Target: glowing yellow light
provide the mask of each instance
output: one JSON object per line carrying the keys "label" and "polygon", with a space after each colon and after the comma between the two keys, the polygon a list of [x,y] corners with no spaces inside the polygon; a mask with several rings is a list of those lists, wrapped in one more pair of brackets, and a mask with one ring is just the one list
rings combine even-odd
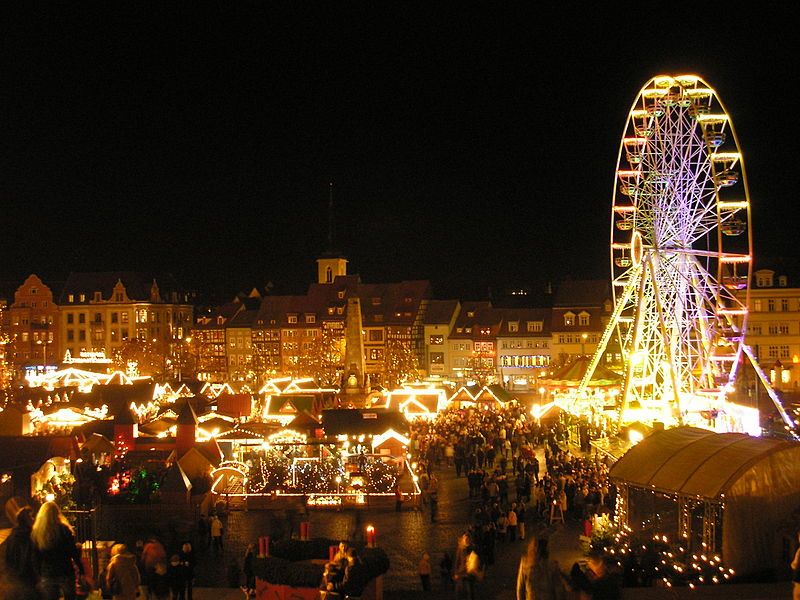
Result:
{"label": "glowing yellow light", "polygon": [[725,114],[698,114],[696,117],[697,121],[702,123],[713,124],[723,123],[728,121],[728,116]]}
{"label": "glowing yellow light", "polygon": [[717,204],[720,210],[735,210],[746,209],[749,205],[747,201],[721,201]]}

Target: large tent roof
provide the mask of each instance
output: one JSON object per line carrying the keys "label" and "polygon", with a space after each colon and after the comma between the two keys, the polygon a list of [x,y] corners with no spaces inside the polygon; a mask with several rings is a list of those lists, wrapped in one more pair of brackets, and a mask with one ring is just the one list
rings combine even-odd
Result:
{"label": "large tent roof", "polygon": [[[543,384],[547,385],[565,387],[578,387],[582,380],[588,368],[591,357],[585,356],[579,356],[556,372],[552,376],[542,380]],[[607,387],[621,384],[623,377],[602,365],[598,364],[594,371],[588,386],[593,387]]]}
{"label": "large tent roof", "polygon": [[793,449],[800,450],[800,443],[753,437],[738,433],[719,434],[701,429],[689,427],[679,427],[653,433],[633,447],[615,463],[610,472],[612,479],[630,485],[673,493],[715,499],[726,492],[750,467],[776,452]]}

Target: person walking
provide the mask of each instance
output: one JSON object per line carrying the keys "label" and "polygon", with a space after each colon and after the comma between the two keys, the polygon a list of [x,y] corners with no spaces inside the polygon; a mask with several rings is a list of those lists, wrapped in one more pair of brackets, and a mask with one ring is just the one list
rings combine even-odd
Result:
{"label": "person walking", "polygon": [[185,596],[186,600],[193,600],[193,592],[194,574],[196,563],[195,553],[191,543],[187,541],[183,543],[179,555],[182,564],[186,570],[186,591]]}
{"label": "person walking", "polygon": [[34,547],[34,556],[40,576],[39,586],[44,600],[57,600],[63,594],[64,600],[76,600],[76,568],[82,578],[84,574],[80,553],[77,547],[74,531],[55,502],[47,502],[40,507],[32,526],[31,537]]}
{"label": "person walking", "polygon": [[443,591],[450,590],[453,586],[453,561],[448,552],[445,551],[442,559],[439,564],[440,571],[441,587]]}
{"label": "person walking", "polygon": [[418,574],[419,574],[423,590],[427,592],[431,590],[431,570],[430,557],[428,553],[424,552],[421,560],[418,565]]}
{"label": "person walking", "polygon": [[22,586],[28,590],[32,590],[37,586],[38,578],[35,563],[34,548],[31,536],[34,519],[31,507],[27,506],[18,507],[16,502],[9,501],[5,507],[9,513],[9,521],[13,524],[13,528],[6,542],[6,571],[13,582]]}
{"label": "person walking", "polygon": [[255,582],[254,562],[255,560],[254,544],[251,543],[247,546],[243,561],[243,571],[245,578],[244,594],[249,598],[255,596],[256,587]]}
{"label": "person walking", "polygon": [[507,526],[508,540],[512,542],[516,541],[516,537],[518,524],[518,515],[516,511],[516,504],[512,504],[507,514]]}
{"label": "person walking", "polygon": [[153,595],[151,592],[152,586],[150,582],[156,578],[156,566],[160,564],[166,564],[167,560],[166,550],[159,540],[154,537],[148,538],[143,547],[140,561],[141,563],[141,573],[142,585],[144,588],[144,596],[150,599]]}
{"label": "person walking", "polygon": [[516,600],[556,600],[562,598],[564,590],[557,565],[548,560],[546,540],[540,540],[532,539],[528,545],[526,554],[521,558],[518,570],[516,590]]}
{"label": "person walking", "polygon": [[[793,600],[800,600],[800,546],[799,546],[791,563],[793,588]],[[800,532],[798,532],[798,540],[800,543]]]}
{"label": "person walking", "polygon": [[430,504],[430,515],[431,523],[435,523],[438,516],[438,494],[439,486],[438,479],[435,474],[432,474],[429,480],[428,489],[428,493]]}
{"label": "person walking", "polygon": [[135,556],[129,552],[125,544],[115,544],[111,550],[111,559],[103,576],[103,583],[101,587],[109,593],[114,600],[133,600],[137,599],[138,589],[141,581],[139,572],[137,568]]}
{"label": "person walking", "polygon": [[172,600],[186,600],[186,593],[188,574],[188,569],[182,561],[179,554],[175,554],[170,558],[170,562],[167,568],[167,580]]}
{"label": "person walking", "polygon": [[517,515],[518,531],[520,540],[525,540],[526,530],[525,532],[526,507],[524,502],[519,502],[517,509]]}
{"label": "person walking", "polygon": [[221,554],[223,547],[223,525],[217,514],[211,516],[210,526],[210,530],[212,541],[212,546],[215,553],[220,552]]}

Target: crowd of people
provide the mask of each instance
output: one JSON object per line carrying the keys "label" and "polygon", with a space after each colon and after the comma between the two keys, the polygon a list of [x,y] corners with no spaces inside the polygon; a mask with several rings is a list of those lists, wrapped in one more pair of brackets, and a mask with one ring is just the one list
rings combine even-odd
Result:
{"label": "crowd of people", "polygon": [[137,541],[133,550],[120,542],[111,548],[108,564],[101,572],[93,576],[86,557],[76,539],[74,529],[55,502],[44,502],[35,513],[32,507],[25,505],[21,506],[13,499],[6,504],[6,511],[13,528],[5,546],[6,580],[2,597],[45,600],[72,600],[89,595],[93,590],[99,590],[102,596],[116,600],[192,600],[192,581],[194,576],[195,556],[191,543],[187,541],[169,557],[162,543],[155,538]]}
{"label": "crowd of people", "polygon": [[[440,565],[443,590],[454,581],[458,598],[475,598],[475,588],[495,562],[496,544],[513,544],[531,537],[520,564],[517,590],[518,598],[559,598],[565,589],[579,590],[597,600],[608,597],[605,584],[594,586],[597,580],[613,582],[600,556],[587,562],[588,572],[561,573],[549,560],[546,533],[556,523],[572,520],[584,523],[584,534],[591,536],[592,516],[611,513],[615,500],[615,489],[609,484],[607,466],[595,457],[569,452],[567,441],[567,428],[559,421],[542,424],[526,415],[520,406],[447,410],[430,422],[416,422],[412,427],[411,443],[421,462],[420,486],[424,497],[430,496],[427,488],[437,469],[452,469],[456,477],[465,480],[467,494],[472,506],[472,518],[457,541],[454,559],[446,552]],[[428,588],[421,563],[420,576],[424,591]]]}

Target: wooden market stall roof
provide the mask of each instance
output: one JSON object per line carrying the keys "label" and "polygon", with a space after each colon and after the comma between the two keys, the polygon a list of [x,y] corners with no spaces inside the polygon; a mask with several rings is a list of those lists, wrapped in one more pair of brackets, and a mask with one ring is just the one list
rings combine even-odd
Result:
{"label": "wooden market stall roof", "polygon": [[717,433],[693,427],[679,427],[655,432],[633,447],[615,463],[610,472],[611,478],[619,482],[638,487],[705,498],[715,500],[728,491],[747,470],[777,452],[790,451],[794,454],[786,460],[800,460],[800,443],[753,437],[739,433]]}
{"label": "wooden market stall roof", "polygon": [[[572,361],[553,374],[553,375],[542,380],[543,385],[562,387],[578,387],[580,384],[588,368],[591,357],[587,356],[578,356]],[[615,372],[598,363],[588,384],[589,387],[608,387],[621,385],[623,377]]]}

